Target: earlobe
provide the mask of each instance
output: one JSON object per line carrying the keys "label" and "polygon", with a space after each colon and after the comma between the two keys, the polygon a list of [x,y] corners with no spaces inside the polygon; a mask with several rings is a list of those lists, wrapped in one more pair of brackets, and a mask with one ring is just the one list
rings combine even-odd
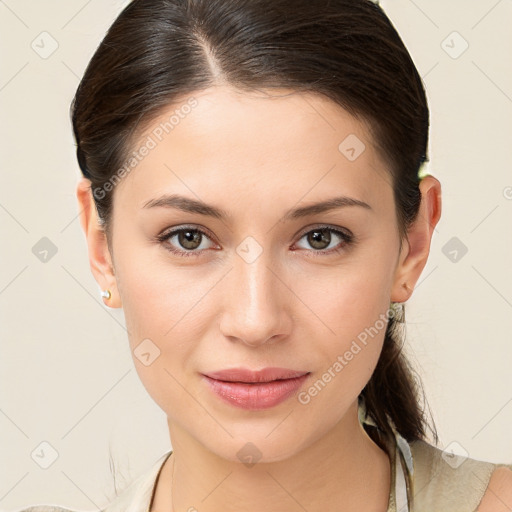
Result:
{"label": "earlobe", "polygon": [[420,181],[421,203],[417,217],[407,231],[407,238],[404,242],[395,274],[391,297],[392,302],[404,302],[409,299],[428,259],[433,232],[441,216],[441,183],[431,175],[427,175]]}
{"label": "earlobe", "polygon": [[110,252],[107,242],[107,238],[99,219],[92,195],[90,179],[81,178],[77,186],[76,192],[79,210],[80,222],[86,238],[90,267],[93,275],[100,287],[102,291],[110,290],[110,294],[101,294],[106,305],[114,308],[121,307],[120,297],[116,285],[116,280]]}

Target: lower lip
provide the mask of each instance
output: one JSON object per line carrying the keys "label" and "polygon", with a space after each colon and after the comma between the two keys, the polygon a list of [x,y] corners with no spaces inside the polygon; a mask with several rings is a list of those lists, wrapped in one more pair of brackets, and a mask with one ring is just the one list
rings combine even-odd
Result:
{"label": "lower lip", "polygon": [[203,376],[208,383],[210,387],[220,398],[234,406],[245,409],[254,410],[259,410],[269,408],[277,405],[295,394],[310,374],[306,374],[300,377],[253,384],[249,383],[233,382],[229,382],[213,379],[207,376]]}

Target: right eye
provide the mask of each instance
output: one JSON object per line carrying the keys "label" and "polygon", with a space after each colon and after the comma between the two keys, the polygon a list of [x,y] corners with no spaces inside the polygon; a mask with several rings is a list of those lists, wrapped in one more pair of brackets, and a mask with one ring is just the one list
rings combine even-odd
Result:
{"label": "right eye", "polygon": [[[165,249],[176,255],[185,257],[196,256],[200,256],[205,249],[204,246],[201,250],[197,250],[201,247],[203,239],[209,238],[205,232],[199,229],[191,227],[181,227],[183,228],[168,230],[157,237],[158,241],[161,242]],[[182,247],[182,249],[176,249],[175,245]],[[174,245],[170,241],[175,238]]]}

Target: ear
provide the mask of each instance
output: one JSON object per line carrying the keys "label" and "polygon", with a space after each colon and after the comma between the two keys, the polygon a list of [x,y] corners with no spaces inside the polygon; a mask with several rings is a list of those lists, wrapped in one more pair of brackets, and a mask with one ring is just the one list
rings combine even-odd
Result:
{"label": "ear", "polygon": [[408,300],[426,264],[428,258],[433,231],[438,222],[441,215],[441,183],[431,175],[427,175],[420,182],[419,187],[421,194],[421,203],[417,217],[407,231],[407,237],[404,241],[395,273],[391,297],[391,302],[404,302]]}
{"label": "ear", "polygon": [[91,189],[91,181],[85,178],[81,178],[77,186],[76,193],[79,207],[80,223],[85,234],[88,250],[90,267],[94,277],[102,290],[110,289],[111,293],[111,299],[103,298],[105,304],[113,308],[118,308],[122,307],[121,301],[116,284],[115,272],[105,233],[103,227],[100,223]]}

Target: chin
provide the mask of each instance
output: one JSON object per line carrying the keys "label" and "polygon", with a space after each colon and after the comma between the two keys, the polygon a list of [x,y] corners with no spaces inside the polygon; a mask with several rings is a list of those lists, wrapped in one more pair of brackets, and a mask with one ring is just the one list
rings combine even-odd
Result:
{"label": "chin", "polygon": [[240,433],[236,435],[228,428],[235,437],[224,436],[220,439],[212,436],[207,439],[198,439],[207,449],[218,457],[234,463],[241,463],[248,467],[252,467],[256,464],[279,462],[286,460],[300,452],[315,440],[304,438],[305,433],[295,436],[284,430],[279,433],[274,421],[271,429],[266,428],[256,434],[252,428],[251,434]]}

